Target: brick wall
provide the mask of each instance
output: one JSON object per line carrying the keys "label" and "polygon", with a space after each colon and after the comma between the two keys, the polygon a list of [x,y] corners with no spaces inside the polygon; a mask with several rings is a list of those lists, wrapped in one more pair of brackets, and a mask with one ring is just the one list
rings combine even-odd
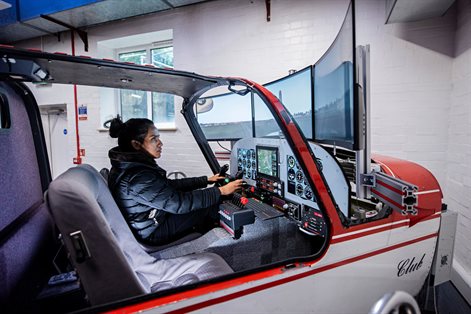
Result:
{"label": "brick wall", "polygon": [[448,122],[446,118],[448,114],[452,86],[451,77],[455,15],[454,9],[442,17],[417,22],[385,24],[385,5],[383,1],[367,1],[357,1],[357,44],[371,44],[371,119],[372,151],[416,162],[430,170],[444,187],[446,174],[445,159],[447,147]]}
{"label": "brick wall", "polygon": [[[262,83],[267,82],[288,74],[288,69],[300,69],[317,60],[327,49],[334,39],[343,20],[348,4],[347,0],[330,1],[326,0],[312,2],[308,0],[284,1],[272,1],[271,9],[272,17],[271,22],[266,22],[266,11],[264,1],[242,0],[244,1],[216,1],[146,16],[88,29],[90,48],[89,52],[84,52],[82,42],[76,37],[76,55],[84,55],[97,56],[97,42],[108,39],[173,28],[174,44],[174,68],[212,75],[243,76]],[[209,170],[177,107],[176,121],[177,131],[161,131],[165,151],[158,163],[169,171],[178,169],[190,175],[209,174]],[[87,150],[83,161],[99,168],[109,166],[107,150],[115,144],[106,133],[100,132],[99,95],[96,88],[78,87],[78,102],[88,105],[89,119],[79,123],[81,146]],[[40,104],[61,103],[68,103],[70,138],[68,158],[75,156],[75,140],[73,110],[73,98],[68,87],[56,86],[50,88],[32,88]],[[39,48],[48,52],[61,51],[70,53],[70,38],[66,34],[59,43],[54,37],[46,37],[22,43],[18,46]]]}
{"label": "brick wall", "polygon": [[448,137],[448,153],[446,157],[446,169],[445,200],[450,208],[459,212],[457,233],[455,247],[455,262],[459,263],[467,274],[460,274],[467,277],[468,285],[471,285],[471,167],[471,2],[462,0],[457,2],[457,20],[455,48],[455,56],[452,67],[452,81],[453,87],[448,117],[449,122]]}

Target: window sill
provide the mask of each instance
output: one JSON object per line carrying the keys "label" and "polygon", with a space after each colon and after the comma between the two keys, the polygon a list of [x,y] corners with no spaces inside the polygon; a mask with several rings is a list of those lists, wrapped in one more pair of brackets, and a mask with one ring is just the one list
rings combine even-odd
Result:
{"label": "window sill", "polygon": [[177,130],[176,126],[174,122],[171,122],[167,123],[155,123],[156,128],[160,131],[175,131]]}
{"label": "window sill", "polygon": [[[175,126],[155,126],[157,127],[159,131],[176,131],[177,129],[177,127]],[[96,130],[100,133],[108,133],[109,131],[109,129],[107,128],[99,128]]]}

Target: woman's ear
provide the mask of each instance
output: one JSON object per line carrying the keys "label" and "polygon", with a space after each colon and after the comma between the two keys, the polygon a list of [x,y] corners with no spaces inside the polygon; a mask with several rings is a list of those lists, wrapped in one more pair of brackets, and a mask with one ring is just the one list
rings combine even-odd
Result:
{"label": "woman's ear", "polygon": [[136,151],[137,149],[137,151],[141,149],[142,144],[139,141],[135,140],[131,140],[131,144]]}

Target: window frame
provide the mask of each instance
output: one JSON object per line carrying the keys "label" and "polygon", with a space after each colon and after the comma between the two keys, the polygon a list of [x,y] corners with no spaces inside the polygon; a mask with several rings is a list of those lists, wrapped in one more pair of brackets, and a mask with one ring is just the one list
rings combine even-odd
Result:
{"label": "window frame", "polygon": [[[152,64],[152,50],[170,47],[174,48],[173,44],[173,40],[166,40],[143,45],[139,45],[120,48],[115,50],[115,59],[121,62],[120,56],[123,54],[142,51],[146,51],[146,57],[145,61],[142,65],[148,64]],[[154,107],[153,100],[155,92],[145,91],[147,100],[147,116],[145,117],[153,121],[156,126],[159,130],[176,130],[176,125],[175,98],[174,101],[174,107],[173,122],[156,122],[154,118]],[[121,92],[123,91],[118,89],[116,94],[118,105],[117,110],[121,116],[122,114],[122,101]]]}

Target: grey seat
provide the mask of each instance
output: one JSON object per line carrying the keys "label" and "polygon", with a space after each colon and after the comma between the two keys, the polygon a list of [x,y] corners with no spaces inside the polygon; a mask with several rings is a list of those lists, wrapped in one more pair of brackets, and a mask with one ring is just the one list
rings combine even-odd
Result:
{"label": "grey seat", "polygon": [[194,283],[234,272],[221,257],[212,253],[200,253],[169,259],[158,259],[148,254],[136,240],[113,199],[102,176],[91,165],[82,165],[69,169],[53,181],[50,185],[47,197],[52,214],[63,238],[90,302],[94,305],[151,292]]}
{"label": "grey seat", "polygon": [[[191,241],[201,236],[201,234],[196,232],[194,232],[184,236],[179,239],[175,240],[174,242],[163,245],[158,246],[141,243],[140,244],[146,252],[150,253],[154,253],[168,248],[174,246]],[[110,170],[107,168],[102,168],[99,172],[107,184],[108,181]],[[174,173],[176,178],[177,174],[183,174],[184,177],[186,177],[185,173],[178,171],[174,171],[176,172],[171,172],[167,177]]]}

